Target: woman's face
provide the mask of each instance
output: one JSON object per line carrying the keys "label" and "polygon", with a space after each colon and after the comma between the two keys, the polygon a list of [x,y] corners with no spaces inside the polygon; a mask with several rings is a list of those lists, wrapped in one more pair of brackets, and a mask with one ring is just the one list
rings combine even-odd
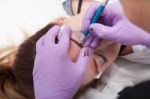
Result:
{"label": "woman's face", "polygon": [[[121,45],[117,43],[106,40],[102,40],[100,44],[94,49],[94,52],[90,56],[90,60],[89,60],[86,72],[86,75],[83,81],[82,82],[81,86],[87,85],[89,83],[93,80],[96,75],[105,71],[114,61],[117,57],[119,53],[120,47]],[[62,17],[55,20],[58,24],[69,26],[71,27],[72,33],[70,46],[69,53],[70,58],[74,61],[76,61],[81,49],[81,47],[79,45],[79,39],[81,35],[82,20],[83,14],[87,9],[93,2],[93,0],[88,0],[85,2],[83,2],[83,5],[81,11],[82,13],[69,18]],[[73,4],[72,3],[73,8],[72,8],[75,13],[76,11],[75,12],[74,8],[77,9],[77,7]]]}
{"label": "woman's face", "polygon": [[[88,63],[86,74],[86,76],[85,78],[82,82],[82,86],[83,86],[89,83],[93,80],[96,75],[102,72],[112,64],[117,57],[120,49],[120,44],[106,40],[102,40],[100,44],[95,48],[93,53],[92,54],[91,56],[90,54],[90,59]],[[69,52],[70,58],[74,61],[76,61],[81,49],[81,47],[79,45],[79,39],[81,35],[82,16],[84,15],[80,14],[69,18],[64,19],[63,24],[64,25],[70,26],[72,31],[71,41],[70,46]]]}

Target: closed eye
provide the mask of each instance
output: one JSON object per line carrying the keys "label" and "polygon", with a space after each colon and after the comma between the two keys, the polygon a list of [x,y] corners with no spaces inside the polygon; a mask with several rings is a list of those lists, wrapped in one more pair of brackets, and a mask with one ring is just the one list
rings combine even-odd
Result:
{"label": "closed eye", "polygon": [[101,52],[99,51],[95,52],[94,52],[97,56],[101,57],[105,60],[103,61],[106,62],[108,61],[106,57],[98,52]]}

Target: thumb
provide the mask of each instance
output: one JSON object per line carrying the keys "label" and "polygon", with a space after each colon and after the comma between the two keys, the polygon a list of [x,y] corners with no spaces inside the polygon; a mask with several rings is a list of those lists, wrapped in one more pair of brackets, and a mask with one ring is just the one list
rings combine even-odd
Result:
{"label": "thumb", "polygon": [[114,28],[112,27],[106,26],[102,24],[94,23],[96,24],[91,24],[89,28],[89,31],[92,33],[94,33],[99,37],[103,39],[112,40],[113,39],[115,35],[114,36],[115,31],[114,33]]}
{"label": "thumb", "polygon": [[87,65],[89,60],[89,57],[92,52],[92,49],[87,47],[83,47],[85,48],[82,48],[79,55],[77,61],[77,65],[78,63],[81,69],[81,65],[82,66],[82,70],[86,70]]}

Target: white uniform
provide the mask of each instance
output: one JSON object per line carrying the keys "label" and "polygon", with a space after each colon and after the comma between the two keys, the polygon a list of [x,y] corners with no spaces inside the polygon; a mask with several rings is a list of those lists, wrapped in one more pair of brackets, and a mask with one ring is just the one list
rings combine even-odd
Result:
{"label": "white uniform", "polygon": [[106,71],[102,77],[102,82],[104,82],[95,89],[90,88],[81,98],[82,99],[116,99],[117,97],[117,93],[121,91],[124,88],[128,86],[132,86],[143,81],[150,80],[150,49],[147,48],[143,46],[139,45],[135,46],[133,46],[133,53],[122,57],[119,57],[111,67]]}

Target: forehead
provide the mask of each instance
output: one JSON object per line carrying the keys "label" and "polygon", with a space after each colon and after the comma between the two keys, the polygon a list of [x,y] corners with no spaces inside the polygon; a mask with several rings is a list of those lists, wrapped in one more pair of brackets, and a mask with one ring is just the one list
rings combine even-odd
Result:
{"label": "forehead", "polygon": [[79,43],[82,32],[81,33],[82,24],[82,20],[83,14],[78,14],[80,15],[73,16],[64,20],[63,25],[65,26],[69,26],[71,29],[72,33],[71,38],[73,39]]}
{"label": "forehead", "polygon": [[[83,13],[79,14],[75,16],[73,16],[64,20],[63,25],[65,26],[69,26],[70,27],[72,32],[71,39],[75,40],[76,42],[80,43],[80,38],[82,34],[82,23]],[[108,43],[112,43],[112,41],[104,40],[102,40],[104,44],[105,42],[107,44]]]}

